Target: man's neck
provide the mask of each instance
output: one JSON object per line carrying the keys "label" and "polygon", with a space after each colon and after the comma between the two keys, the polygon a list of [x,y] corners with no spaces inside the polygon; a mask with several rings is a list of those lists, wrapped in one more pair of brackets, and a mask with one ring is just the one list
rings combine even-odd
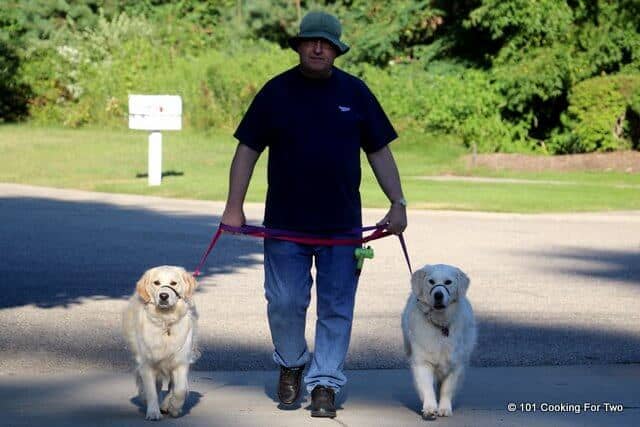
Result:
{"label": "man's neck", "polygon": [[303,66],[299,66],[299,69],[302,75],[307,78],[318,80],[327,79],[331,77],[332,73],[333,67],[328,70],[325,72],[321,72],[311,71],[302,67]]}

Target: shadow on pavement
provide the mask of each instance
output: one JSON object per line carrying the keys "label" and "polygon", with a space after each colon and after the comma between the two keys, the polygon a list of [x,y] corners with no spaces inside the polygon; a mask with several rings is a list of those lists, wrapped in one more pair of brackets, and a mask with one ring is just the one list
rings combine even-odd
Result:
{"label": "shadow on pavement", "polygon": [[[187,395],[184,405],[182,409],[182,412],[178,418],[184,417],[189,414],[194,407],[197,406],[203,396],[201,393],[190,390]],[[139,396],[136,395],[130,399],[130,402],[138,407],[138,412],[144,417],[146,414],[146,405]],[[165,388],[159,395],[158,401],[162,403],[167,393]]]}
{"label": "shadow on pavement", "polygon": [[598,286],[606,286],[608,281],[617,281],[640,286],[640,247],[635,251],[628,251],[578,248],[566,247],[558,247],[551,250],[540,252],[523,251],[526,257],[545,258],[562,261],[561,266],[545,264],[548,268],[554,268],[561,273],[582,276],[593,279],[602,279],[598,282]]}
{"label": "shadow on pavement", "polygon": [[[478,345],[471,359],[471,365],[476,367],[499,366],[581,365],[596,365],[614,363],[637,363],[640,352],[640,338],[635,334],[607,329],[607,324],[600,327],[556,326],[541,326],[531,323],[516,323],[492,317],[479,316],[479,336]],[[31,334],[13,338],[10,349],[3,350],[9,354],[37,355],[41,359],[53,364],[68,363],[89,367],[123,370],[133,368],[133,362],[122,338],[98,337],[87,335],[75,336],[72,341],[63,341],[50,336],[34,339]],[[221,370],[276,370],[273,360],[271,343],[265,340],[263,344],[249,344],[241,337],[199,339],[199,347],[202,355],[192,368],[198,371]],[[374,344],[363,345],[353,340],[346,363],[346,369],[380,369],[407,368],[407,363],[402,350],[401,335],[394,340],[379,340]],[[270,393],[275,397],[275,389]]]}
{"label": "shadow on pavement", "polygon": [[[137,207],[123,207],[104,203],[63,201],[35,198],[0,198],[0,281],[3,287],[0,309],[33,304],[42,308],[62,306],[78,303],[81,298],[125,298],[132,294],[136,279],[149,267],[166,264],[184,266],[189,272],[194,270],[218,225],[219,216],[186,215],[178,213],[164,213]],[[238,268],[251,266],[256,263],[254,255],[262,255],[262,242],[258,240],[240,239],[223,236],[209,258],[203,272],[203,277],[230,272]]]}

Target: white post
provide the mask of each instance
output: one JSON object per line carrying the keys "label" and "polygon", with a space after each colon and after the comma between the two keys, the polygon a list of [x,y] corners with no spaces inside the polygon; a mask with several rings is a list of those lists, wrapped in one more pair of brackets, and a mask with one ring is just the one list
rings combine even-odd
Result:
{"label": "white post", "polygon": [[161,132],[154,131],[150,133],[149,137],[148,154],[148,186],[157,186],[161,184],[162,176],[162,137]]}
{"label": "white post", "polygon": [[132,95],[129,95],[129,128],[134,129],[150,131],[148,139],[148,186],[157,186],[161,185],[162,177],[162,138],[161,131],[166,130],[180,130],[182,126],[182,100],[180,96],[170,95]]}

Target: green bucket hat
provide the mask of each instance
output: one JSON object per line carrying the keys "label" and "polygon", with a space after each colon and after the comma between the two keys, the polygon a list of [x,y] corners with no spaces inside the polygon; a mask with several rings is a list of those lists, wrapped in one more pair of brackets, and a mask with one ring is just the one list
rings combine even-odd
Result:
{"label": "green bucket hat", "polygon": [[319,11],[313,11],[306,14],[303,18],[300,24],[299,34],[289,39],[289,44],[292,49],[297,50],[298,43],[304,39],[309,39],[320,38],[328,41],[336,48],[339,56],[345,53],[349,50],[349,46],[340,41],[340,37],[342,32],[342,28],[338,19],[334,15]]}

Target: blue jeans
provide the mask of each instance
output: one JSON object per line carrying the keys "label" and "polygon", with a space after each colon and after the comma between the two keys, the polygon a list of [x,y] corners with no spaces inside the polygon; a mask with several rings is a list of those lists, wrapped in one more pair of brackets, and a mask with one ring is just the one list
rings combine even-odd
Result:
{"label": "blue jeans", "polygon": [[[265,288],[269,324],[275,349],[273,358],[276,363],[286,367],[300,367],[312,360],[304,381],[308,391],[319,385],[330,387],[337,391],[346,383],[343,367],[350,340],[356,291],[358,279],[354,254],[356,246],[315,246],[271,239],[264,240]],[[309,304],[312,283],[311,268],[313,259],[316,264],[317,319],[316,324],[315,346],[313,356],[309,353],[305,337],[306,312]]]}

